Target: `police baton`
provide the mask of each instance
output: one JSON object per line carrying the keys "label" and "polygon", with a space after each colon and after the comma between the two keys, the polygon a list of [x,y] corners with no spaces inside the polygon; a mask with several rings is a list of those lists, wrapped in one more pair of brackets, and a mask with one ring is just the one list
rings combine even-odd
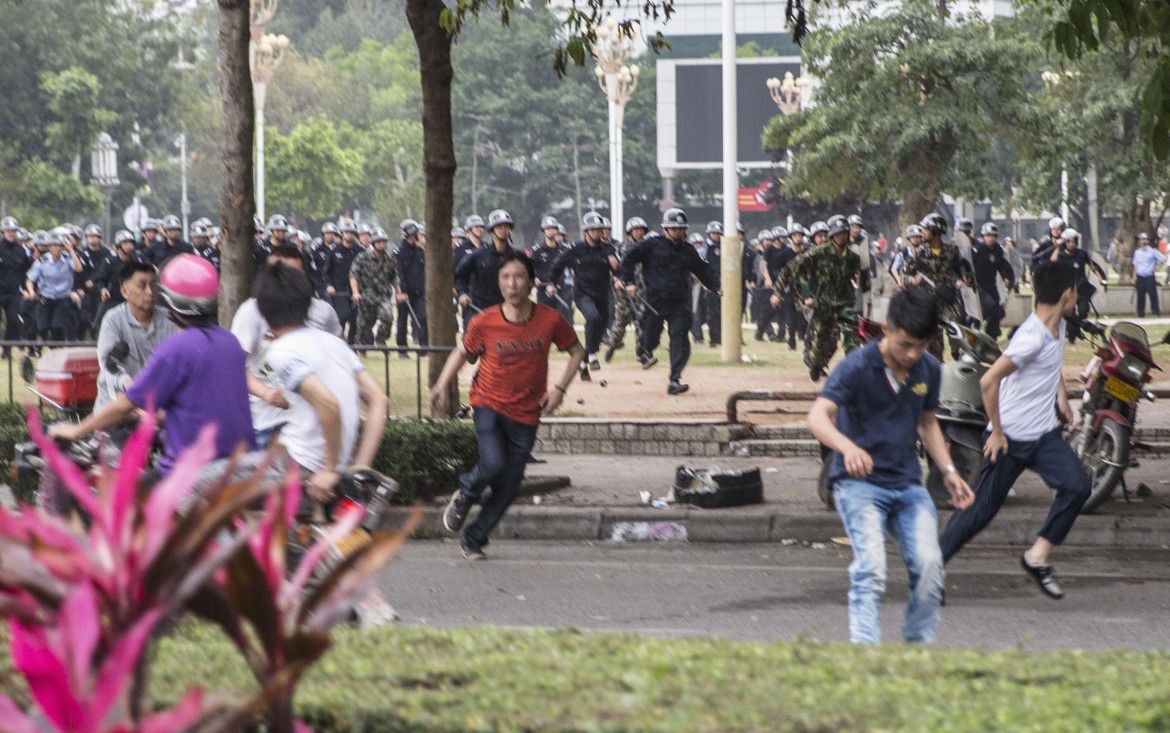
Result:
{"label": "police baton", "polygon": [[657,317],[661,317],[661,315],[654,307],[650,305],[647,299],[639,293],[634,296],[642,305]]}
{"label": "police baton", "polygon": [[409,313],[415,324],[415,326],[421,330],[422,328],[421,323],[417,317],[408,297],[404,302],[407,307]]}
{"label": "police baton", "polygon": [[572,310],[572,306],[568,303],[554,290],[553,296],[561,306],[570,311]]}

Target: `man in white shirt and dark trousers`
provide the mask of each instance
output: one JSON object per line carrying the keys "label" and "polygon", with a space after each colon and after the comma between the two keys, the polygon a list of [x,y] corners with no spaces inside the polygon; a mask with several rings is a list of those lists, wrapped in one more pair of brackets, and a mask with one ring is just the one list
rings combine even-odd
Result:
{"label": "man in white shirt and dark trousers", "polygon": [[1063,542],[1090,494],[1091,482],[1070,446],[1063,440],[1056,411],[1068,422],[1074,420],[1061,373],[1064,354],[1065,318],[1073,313],[1077,303],[1076,272],[1068,262],[1041,262],[1034,272],[1035,311],[1018,329],[1004,353],[979,381],[990,422],[984,445],[985,459],[979,475],[974,505],[953,514],[940,540],[944,563],[993,520],[1019,475],[1027,468],[1037,473],[1056,494],[1048,515],[1032,546],[1020,556],[1023,568],[1049,597],[1060,600],[1064,594],[1047,559],[1052,549]]}
{"label": "man in white shirt and dark trousers", "polygon": [[1150,303],[1151,314],[1155,317],[1160,317],[1160,308],[1156,277],[1156,269],[1166,261],[1166,256],[1150,245],[1150,235],[1142,231],[1138,238],[1138,247],[1134,252],[1132,260],[1135,277],[1135,288],[1137,300],[1137,314],[1138,318],[1145,317],[1145,308],[1147,295]]}

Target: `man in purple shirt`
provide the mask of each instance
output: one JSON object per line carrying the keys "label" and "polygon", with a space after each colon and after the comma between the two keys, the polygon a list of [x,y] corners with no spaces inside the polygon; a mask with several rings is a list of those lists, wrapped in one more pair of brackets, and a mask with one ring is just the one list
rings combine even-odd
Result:
{"label": "man in purple shirt", "polygon": [[216,425],[216,458],[228,457],[240,444],[250,451],[256,448],[249,407],[245,368],[245,355],[237,339],[228,331],[216,325],[218,277],[213,265],[196,255],[180,254],[167,261],[159,278],[161,302],[181,331],[161,343],[129,388],[100,410],[76,425],[56,424],[48,432],[52,437],[74,440],[127,419],[138,409],[159,409],[167,415],[164,454],[157,468],[161,475],[169,473],[181,453],[195,442],[200,432],[208,425]]}

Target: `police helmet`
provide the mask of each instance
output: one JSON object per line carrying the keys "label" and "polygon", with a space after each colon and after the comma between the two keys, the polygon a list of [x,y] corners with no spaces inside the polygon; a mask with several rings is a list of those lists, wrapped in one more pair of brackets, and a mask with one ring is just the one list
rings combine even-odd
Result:
{"label": "police helmet", "polygon": [[53,241],[53,237],[46,230],[37,230],[33,235],[33,242],[35,246],[42,247],[46,247]]}
{"label": "police helmet", "polygon": [[466,236],[466,231],[463,227],[456,226],[451,229],[451,238],[462,238]]}
{"label": "police helmet", "polygon": [[372,234],[372,228],[364,222],[358,225],[357,232],[359,235],[366,234]]}
{"label": "police helmet", "polygon": [[126,241],[134,242],[134,235],[129,231],[124,229],[119,231],[115,234],[114,241],[115,245],[120,245]]}
{"label": "police helmet", "polygon": [[1146,232],[1141,232],[1138,236],[1138,241],[1147,241],[1147,242],[1151,241],[1150,235]]}
{"label": "police helmet", "polygon": [[340,231],[338,227],[335,223],[331,222],[327,222],[321,226],[321,231],[320,229],[322,235],[329,234],[339,235]]}
{"label": "police helmet", "polygon": [[96,224],[92,224],[87,226],[84,232],[85,236],[93,236],[102,237],[102,230],[100,226]]}
{"label": "police helmet", "polygon": [[496,227],[502,225],[513,225],[513,220],[509,213],[501,208],[490,212],[487,222],[487,227],[492,230]]}
{"label": "police helmet", "polygon": [[815,236],[820,233],[829,233],[829,228],[826,222],[822,221],[815,221],[810,227],[807,234],[811,237]]}
{"label": "police helmet", "polygon": [[74,224],[66,224],[61,226],[63,227],[68,235],[74,238],[77,242],[81,242],[84,238],[85,234],[81,227]]}
{"label": "police helmet", "polygon": [[981,226],[980,232],[981,236],[992,235],[998,235],[998,226],[993,222],[987,222]]}
{"label": "police helmet", "polygon": [[771,237],[775,239],[785,239],[789,237],[789,232],[782,226],[777,226],[771,230]]}
{"label": "police helmet", "polygon": [[761,241],[765,241],[774,239],[774,237],[771,230],[767,229],[763,229],[758,232],[757,239]]}
{"label": "police helmet", "polygon": [[911,224],[906,229],[906,238],[917,237],[922,237],[924,233],[922,226],[915,224]]}
{"label": "police helmet", "polygon": [[163,230],[178,230],[182,228],[181,223],[178,217],[172,214],[164,217],[162,221],[162,226]]}
{"label": "police helmet", "polygon": [[558,234],[563,236],[567,236],[567,230],[563,224],[558,223],[557,230]]}
{"label": "police helmet", "polygon": [[206,238],[210,236],[210,232],[207,226],[198,223],[192,226],[191,233],[192,238]]}
{"label": "police helmet", "polygon": [[688,229],[688,221],[685,212],[679,208],[671,208],[664,212],[661,225],[663,229]]}
{"label": "police helmet", "polygon": [[972,233],[974,225],[971,219],[964,217],[959,217],[956,222],[956,230],[968,234]]}
{"label": "police helmet", "polygon": [[482,227],[486,225],[483,218],[475,214],[469,215],[465,221],[464,227],[469,230],[475,227]]}
{"label": "police helmet", "polygon": [[142,232],[153,231],[157,231],[160,229],[160,225],[157,220],[152,218],[147,218],[144,222],[142,226]]}
{"label": "police helmet", "polygon": [[929,214],[923,218],[919,224],[924,230],[929,230],[941,235],[946,234],[948,227],[947,220],[940,214],[936,212]]}
{"label": "police helmet", "polygon": [[50,243],[65,245],[67,239],[73,235],[67,226],[62,225],[54,228],[50,231],[50,235],[53,241]]}
{"label": "police helmet", "polygon": [[[380,227],[376,227],[371,230],[371,242],[385,241],[389,240],[388,236],[384,229]],[[417,234],[417,224],[415,224],[416,232]],[[406,221],[412,221],[411,219]]]}
{"label": "police helmet", "polygon": [[697,232],[689,234],[687,238],[687,242],[692,245],[701,244],[704,242],[704,238],[702,234]]}
{"label": "police helmet", "polygon": [[1066,228],[1062,233],[1060,238],[1064,241],[1080,241],[1080,234],[1076,230],[1071,228]]}
{"label": "police helmet", "polygon": [[264,229],[264,224],[262,219],[258,215],[254,215],[253,220],[253,227],[254,233],[263,233]]}
{"label": "police helmet", "polygon": [[798,234],[807,237],[808,233],[802,225],[798,223],[793,223],[788,229],[789,237]]}
{"label": "police helmet", "polygon": [[713,219],[706,224],[706,234],[717,234],[722,235],[724,231],[722,223]]}
{"label": "police helmet", "polygon": [[205,227],[210,231],[212,227],[212,222],[210,218],[206,217],[201,217],[192,223],[192,227],[201,225]]}
{"label": "police helmet", "polygon": [[840,215],[832,216],[827,224],[827,230],[830,238],[842,233],[847,233],[849,230],[849,224],[846,218]]}
{"label": "police helmet", "polygon": [[31,240],[32,236],[30,232],[25,228],[22,227],[17,230],[18,233],[17,236],[18,241],[23,242],[27,242]]}
{"label": "police helmet", "polygon": [[415,236],[419,233],[420,229],[418,222],[409,218],[404,220],[400,224],[400,229],[404,237],[409,238]]}
{"label": "police helmet", "polygon": [[555,229],[558,225],[558,222],[556,218],[552,216],[545,216],[541,221],[540,227],[542,230],[551,228]]}
{"label": "police helmet", "polygon": [[606,228],[605,227],[604,218],[596,212],[590,211],[585,214],[582,218],[582,230],[586,231]]}
{"label": "police helmet", "polygon": [[851,214],[847,220],[849,225],[864,226],[863,220],[861,216],[857,214]]}
{"label": "police helmet", "polygon": [[287,221],[283,215],[276,214],[269,218],[268,229],[272,231],[288,231],[289,227]]}
{"label": "police helmet", "polygon": [[345,220],[340,223],[339,228],[342,233],[357,233],[357,226],[355,221],[351,220]]}
{"label": "police helmet", "polygon": [[1066,227],[1066,222],[1060,217],[1054,217],[1049,220],[1048,225],[1048,229],[1062,229]]}
{"label": "police helmet", "polygon": [[643,218],[635,216],[628,219],[625,225],[625,231],[628,235],[636,228],[642,228],[644,231],[649,229],[647,222]]}
{"label": "police helmet", "polygon": [[19,225],[16,219],[10,216],[7,216],[0,220],[0,230],[6,231],[19,230]]}

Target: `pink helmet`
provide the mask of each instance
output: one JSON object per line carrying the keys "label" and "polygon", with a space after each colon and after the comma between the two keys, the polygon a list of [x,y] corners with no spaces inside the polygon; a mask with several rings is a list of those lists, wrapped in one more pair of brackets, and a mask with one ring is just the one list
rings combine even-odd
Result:
{"label": "pink helmet", "polygon": [[184,316],[202,316],[216,314],[219,282],[216,270],[210,262],[198,256],[184,253],[174,256],[164,264],[159,280],[159,294],[163,305],[175,313]]}

